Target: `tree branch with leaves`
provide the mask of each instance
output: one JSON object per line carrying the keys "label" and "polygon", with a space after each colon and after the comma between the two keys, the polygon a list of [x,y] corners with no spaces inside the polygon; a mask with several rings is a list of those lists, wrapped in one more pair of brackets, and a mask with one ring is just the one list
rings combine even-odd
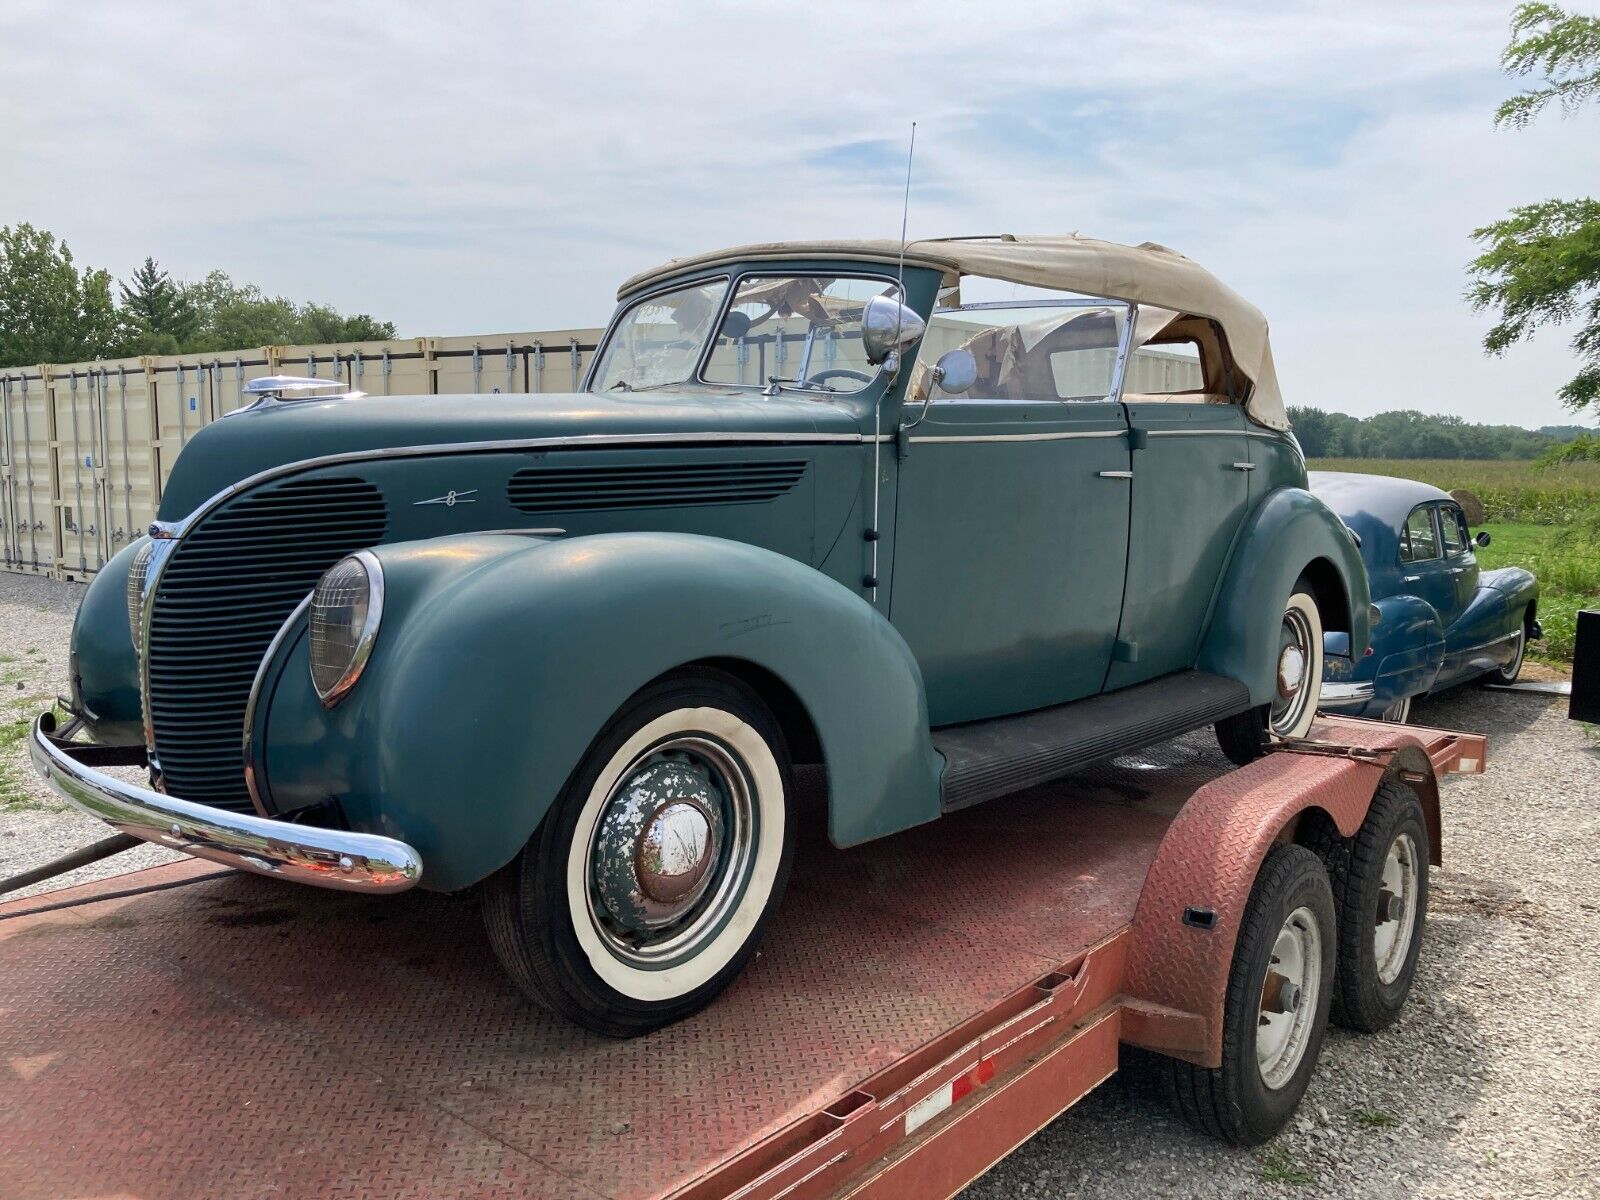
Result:
{"label": "tree branch with leaves", "polygon": [[[1484,252],[1470,262],[1467,297],[1476,311],[1494,312],[1498,318],[1483,340],[1486,353],[1500,355],[1544,326],[1580,323],[1571,345],[1580,359],[1580,371],[1557,392],[1566,406],[1579,411],[1600,400],[1600,201],[1589,199],[1550,200],[1514,208],[1507,217],[1472,231]],[[1600,98],[1600,18],[1573,14],[1551,3],[1527,2],[1513,10],[1510,43],[1502,56],[1502,68],[1516,76],[1540,75],[1544,84],[1505,101],[1496,112],[1495,123],[1521,129],[1553,102],[1571,116],[1585,101]]]}

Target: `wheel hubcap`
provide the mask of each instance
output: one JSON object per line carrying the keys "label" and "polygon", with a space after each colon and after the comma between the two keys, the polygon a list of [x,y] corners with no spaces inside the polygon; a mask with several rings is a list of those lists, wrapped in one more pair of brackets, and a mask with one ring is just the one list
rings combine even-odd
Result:
{"label": "wheel hubcap", "polygon": [[1313,689],[1307,687],[1308,668],[1312,654],[1311,646],[1312,630],[1304,614],[1293,607],[1283,615],[1277,666],[1276,694],[1271,705],[1270,724],[1273,733],[1282,736],[1294,730]]}
{"label": "wheel hubcap", "polygon": [[636,872],[642,891],[653,900],[665,905],[677,905],[686,901],[707,882],[708,870],[716,851],[712,817],[697,799],[673,801],[662,808],[650,819],[638,841]]}
{"label": "wheel hubcap", "polygon": [[1305,653],[1298,645],[1291,645],[1284,648],[1281,652],[1278,669],[1278,694],[1285,699],[1291,699],[1298,694],[1303,683],[1305,672]]}
{"label": "wheel hubcap", "polygon": [[622,773],[595,828],[589,851],[589,908],[592,925],[614,955],[639,965],[664,965],[694,952],[717,932],[736,904],[753,856],[753,821],[750,790],[737,761],[721,744],[705,738],[683,736],[643,754]]}
{"label": "wheel hubcap", "polygon": [[1417,905],[1419,899],[1417,848],[1410,834],[1401,833],[1391,844],[1385,861],[1375,917],[1373,945],[1378,977],[1383,984],[1391,984],[1398,978],[1407,960],[1416,923]]}
{"label": "wheel hubcap", "polygon": [[1305,1055],[1315,1023],[1321,987],[1322,933],[1311,910],[1303,906],[1290,913],[1276,938],[1261,994],[1256,1040],[1257,1067],[1268,1089],[1282,1088],[1294,1075]]}

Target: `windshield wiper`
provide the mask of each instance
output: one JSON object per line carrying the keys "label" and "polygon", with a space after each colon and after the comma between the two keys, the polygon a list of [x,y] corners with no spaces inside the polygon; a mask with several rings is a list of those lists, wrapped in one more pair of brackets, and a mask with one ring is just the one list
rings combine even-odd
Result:
{"label": "windshield wiper", "polygon": [[783,390],[793,390],[801,392],[818,391],[834,394],[839,390],[829,385],[798,379],[785,379],[773,376],[768,378],[768,386],[762,393],[769,396],[776,396]]}

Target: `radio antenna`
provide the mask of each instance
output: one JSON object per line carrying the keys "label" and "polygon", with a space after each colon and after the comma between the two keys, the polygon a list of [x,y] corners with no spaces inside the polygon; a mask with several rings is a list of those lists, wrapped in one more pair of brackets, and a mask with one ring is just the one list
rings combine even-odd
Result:
{"label": "radio antenna", "polygon": [[904,265],[906,248],[909,205],[909,194],[911,183],[915,141],[916,122],[912,121],[911,125],[902,213],[902,224],[897,275],[901,304],[905,303],[904,278]]}
{"label": "radio antenna", "polygon": [[[882,433],[881,426],[881,413],[883,397],[889,390],[887,385],[874,404],[873,473],[873,493],[872,528],[866,532],[866,539],[871,547],[869,571],[864,581],[875,603],[877,599],[879,582],[879,566],[878,551],[881,534],[880,514]],[[909,199],[914,153],[916,122],[912,121],[908,150],[897,273],[897,292],[898,304],[895,342],[898,346],[906,295],[904,284],[904,267],[907,238]],[[897,371],[899,351],[895,351]]]}

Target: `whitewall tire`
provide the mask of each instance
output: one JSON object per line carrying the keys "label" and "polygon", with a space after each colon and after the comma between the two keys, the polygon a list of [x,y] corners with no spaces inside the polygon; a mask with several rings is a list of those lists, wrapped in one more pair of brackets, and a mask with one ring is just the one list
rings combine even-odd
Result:
{"label": "whitewall tire", "polygon": [[634,696],[601,732],[527,848],[485,886],[485,916],[491,942],[515,982],[533,999],[589,1028],[617,1036],[633,1036],[679,1019],[709,1003],[738,973],[753,953],[785,886],[795,842],[790,763],[781,730],[757,696],[730,675],[696,668],[658,680]]}

